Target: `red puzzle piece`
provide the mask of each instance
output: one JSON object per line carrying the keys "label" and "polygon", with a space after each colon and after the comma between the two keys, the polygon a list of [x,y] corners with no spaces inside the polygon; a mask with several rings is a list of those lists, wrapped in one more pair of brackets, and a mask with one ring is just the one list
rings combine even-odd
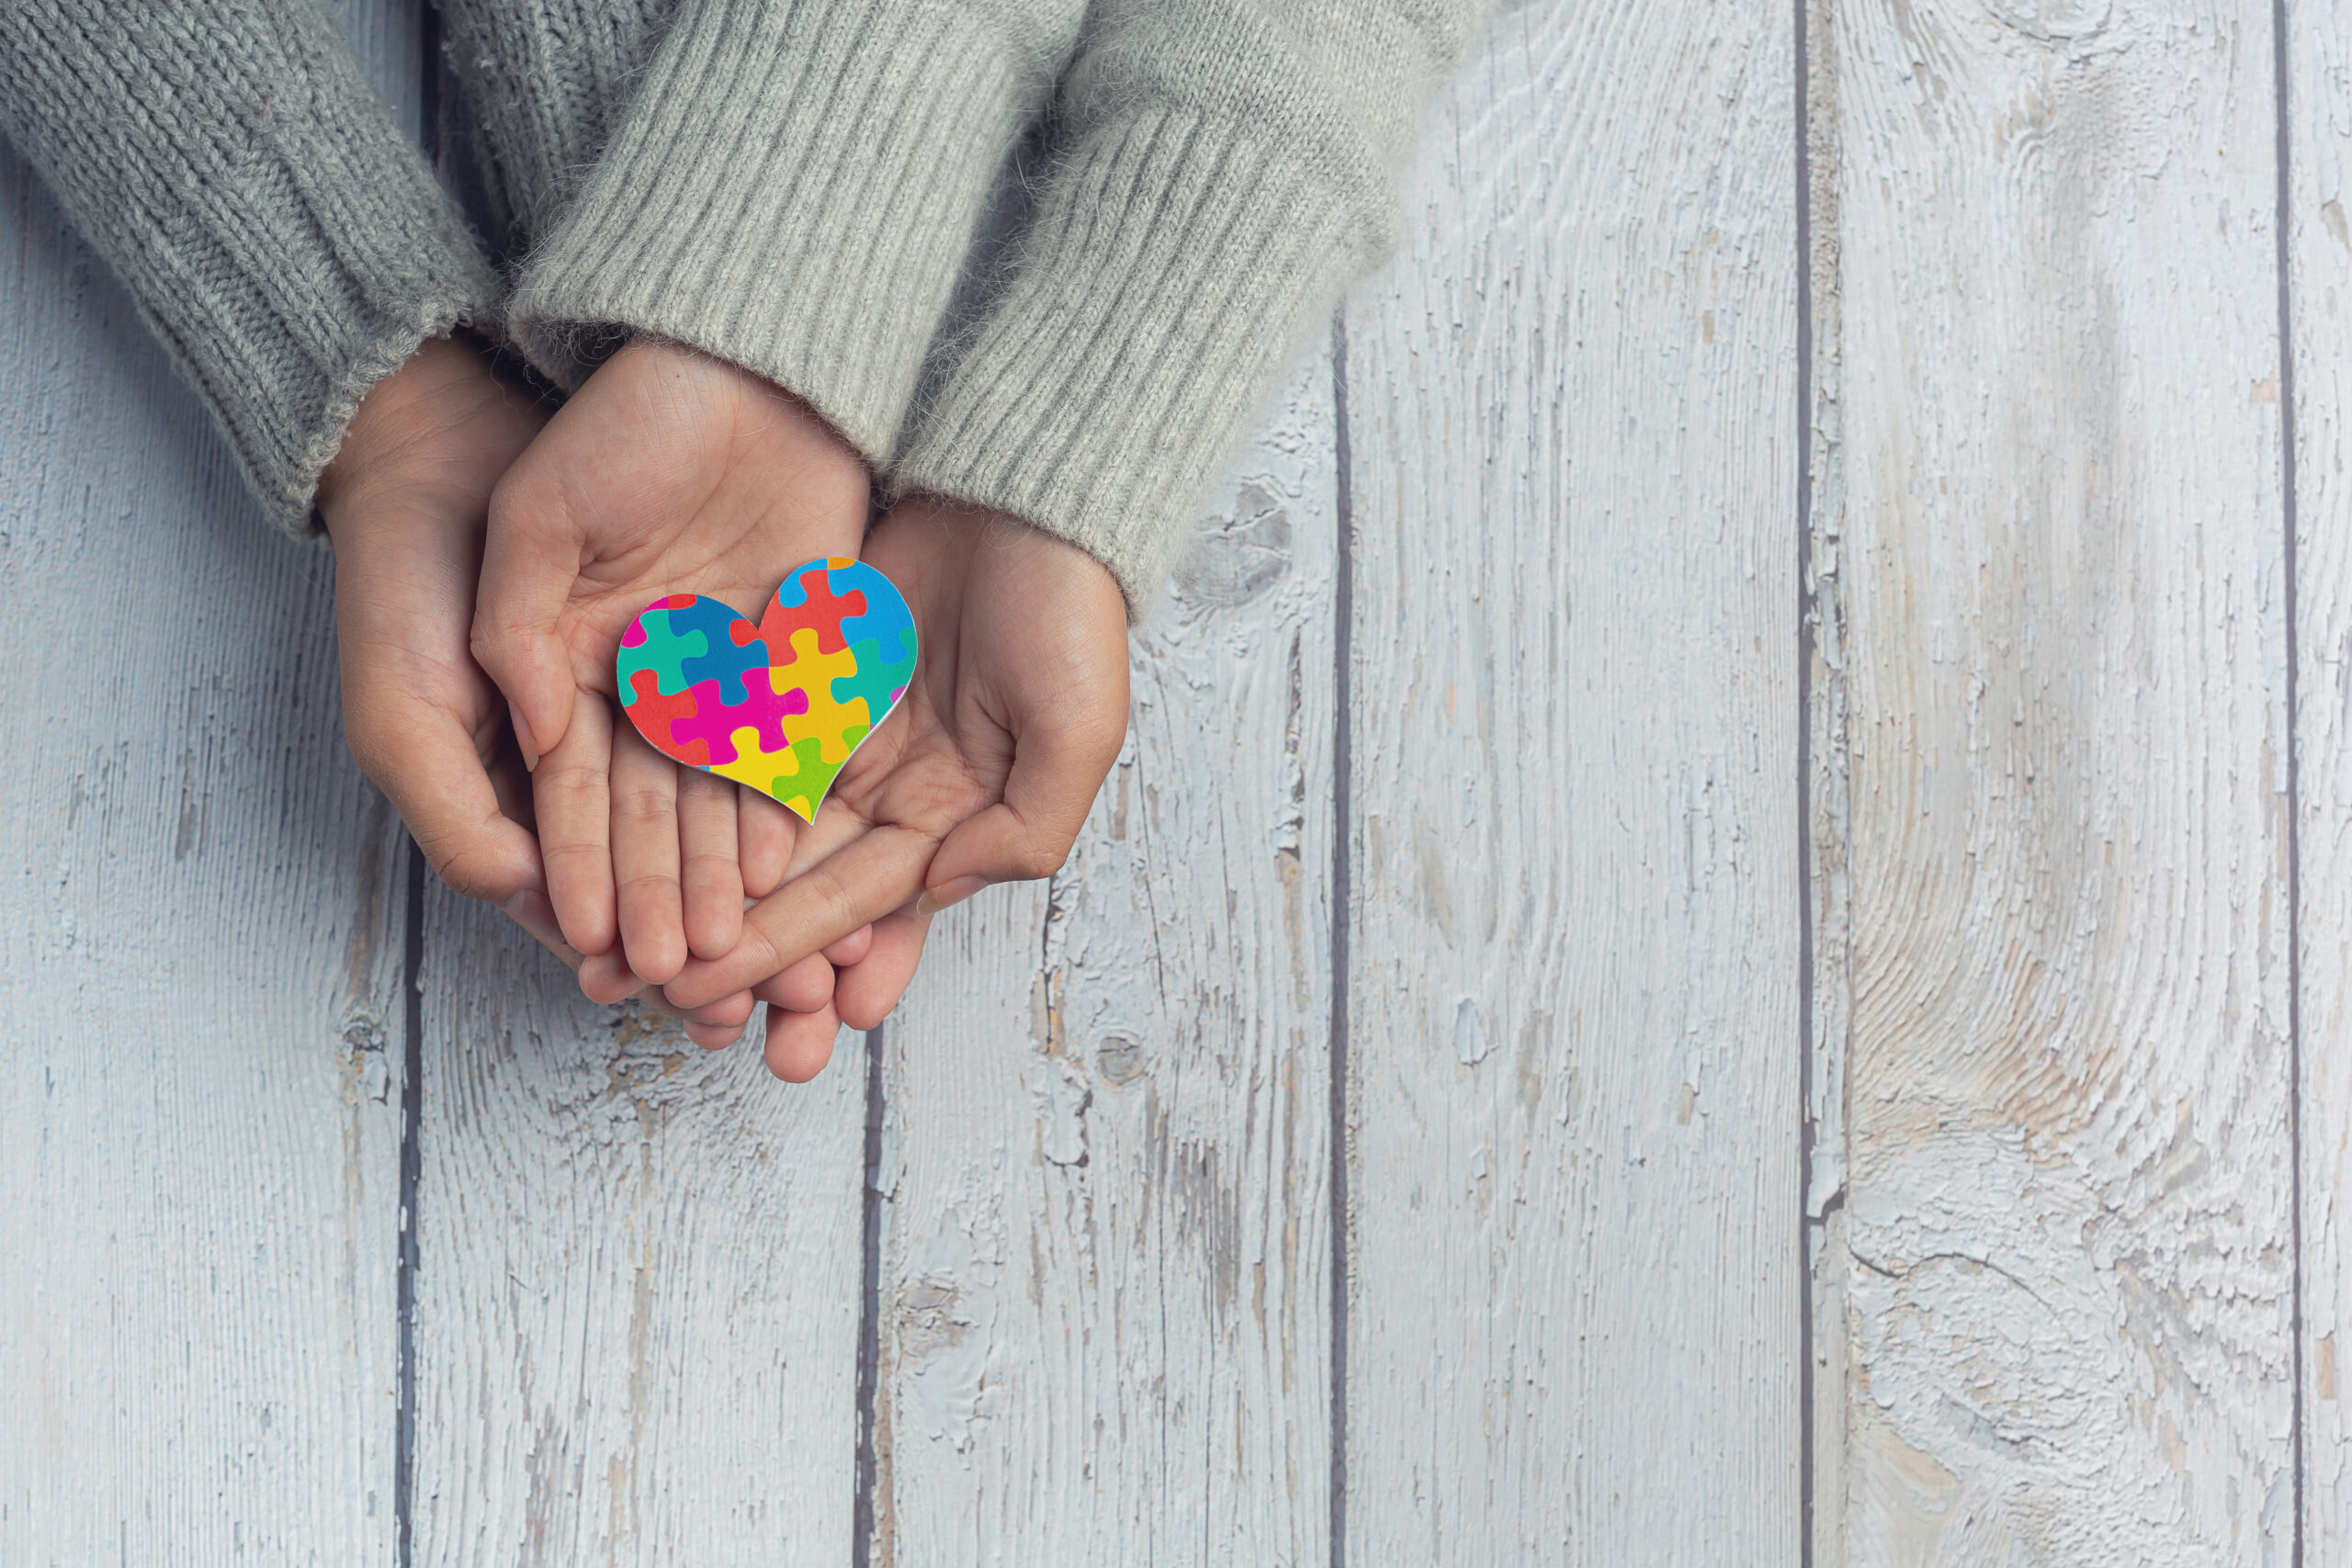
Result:
{"label": "red puzzle piece", "polygon": [[780,665],[790,661],[790,634],[795,629],[812,628],[818,632],[820,653],[837,654],[848,647],[841,628],[843,618],[865,615],[866,605],[865,592],[856,590],[838,596],[831,592],[827,568],[821,561],[803,570],[797,579],[805,602],[796,605],[784,604],[781,594],[772,597],[760,623],[759,633],[769,648],[771,659]]}
{"label": "red puzzle piece", "polygon": [[[647,739],[673,759],[704,769],[711,764],[708,743],[698,738],[684,742],[673,737],[673,721],[693,718],[697,711],[697,698],[692,690],[666,696],[659,694],[659,672],[645,668],[635,672],[630,682],[635,695],[625,704],[628,716]],[[716,691],[717,682],[705,682]]]}

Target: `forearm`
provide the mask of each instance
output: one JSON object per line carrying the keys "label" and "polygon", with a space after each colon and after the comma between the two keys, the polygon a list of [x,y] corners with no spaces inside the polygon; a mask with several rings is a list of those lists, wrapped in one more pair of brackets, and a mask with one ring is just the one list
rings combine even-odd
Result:
{"label": "forearm", "polygon": [[1079,28],[1077,0],[1009,0],[983,6],[931,0],[684,0],[650,57],[642,84],[591,176],[518,281],[510,327],[517,342],[557,380],[576,385],[612,344],[632,331],[656,332],[738,364],[792,389],[876,463],[888,458],[991,187],[1023,130],[1044,105]]}
{"label": "forearm", "polygon": [[367,84],[345,43],[312,0],[222,0],[198,9],[161,0],[17,0],[0,8],[0,126],[43,175],[85,237],[122,280],[223,429],[248,479],[281,527],[307,530],[313,490],[361,398],[428,337],[492,314],[497,286],[463,221]]}
{"label": "forearm", "polygon": [[549,231],[575,198],[633,96],[676,0],[442,0],[444,57],[457,80],[465,110],[481,139],[482,172],[500,216],[512,225],[514,248],[524,253]]}
{"label": "forearm", "polygon": [[1200,501],[1305,336],[1320,325],[1344,286],[1392,250],[1397,230],[1396,180],[1428,96],[1446,78],[1482,6],[1478,0],[1329,6],[1269,0],[1204,0],[1180,12],[1146,0],[1098,3],[1059,102],[1051,177],[1018,244],[1009,282],[915,426],[891,479],[894,491],[934,492],[1023,517],[1091,552],[1118,577],[1133,615],[1144,614],[1187,537]]}

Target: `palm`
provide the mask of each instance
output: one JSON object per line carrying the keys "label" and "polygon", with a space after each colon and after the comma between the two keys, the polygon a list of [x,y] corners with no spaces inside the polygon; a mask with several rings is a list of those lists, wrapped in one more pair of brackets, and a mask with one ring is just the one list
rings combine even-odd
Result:
{"label": "palm", "polygon": [[[801,404],[746,371],[675,346],[646,339],[625,347],[567,404],[498,488],[479,638],[531,631],[534,621],[552,631],[573,687],[613,693],[615,655],[627,624],[652,600],[676,592],[707,594],[751,614],[794,565],[816,556],[854,554],[867,517],[869,479],[857,456]],[[494,656],[485,661],[503,675],[527,673]]]}
{"label": "palm", "polygon": [[923,637],[914,678],[899,709],[845,764],[831,795],[849,820],[828,834],[885,827],[910,830],[938,841],[960,823],[1002,799],[1021,733],[1032,713],[1050,701],[1057,650],[1052,644],[1069,623],[1035,625],[1001,602],[1018,589],[1018,578],[984,542],[942,540],[934,530],[894,517],[875,529],[865,558],[900,585],[917,609]]}
{"label": "palm", "polygon": [[921,639],[916,674],[899,707],[850,759],[795,856],[795,876],[751,915],[743,942],[721,960],[687,965],[669,989],[673,1000],[728,994],[869,920],[876,926],[870,956],[842,971],[836,995],[845,1021],[863,1027],[887,1011],[910,976],[928,919],[910,904],[927,886],[1049,874],[1060,863],[1125,734],[1127,695],[1125,606],[1107,572],[1072,547],[1024,526],[922,502],[899,508],[868,536],[865,558],[897,581],[913,610]]}

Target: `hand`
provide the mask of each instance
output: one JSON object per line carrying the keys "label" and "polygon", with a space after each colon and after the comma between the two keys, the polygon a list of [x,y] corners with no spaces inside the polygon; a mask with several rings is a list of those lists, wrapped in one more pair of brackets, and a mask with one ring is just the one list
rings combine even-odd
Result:
{"label": "hand", "polygon": [[482,354],[450,339],[435,339],[368,393],[356,411],[339,453],[320,478],[316,501],[337,556],[336,610],[346,740],[360,768],[390,798],[438,875],[458,892],[500,904],[545,890],[537,846],[528,829],[527,787],[510,760],[499,765],[503,713],[498,693],[467,650],[487,506],[497,479],[538,431],[544,419],[529,394],[501,380]]}
{"label": "hand", "polygon": [[[576,970],[582,958],[562,941],[547,897],[526,780],[505,736],[501,696],[467,649],[486,516],[494,482],[546,421],[530,394],[500,379],[483,355],[454,340],[434,339],[368,394],[318,488],[318,504],[336,553],[337,623],[346,740],[362,771],[390,797],[438,876],[458,892],[494,903]],[[751,1010],[745,997],[690,1015],[687,1033],[706,1044],[725,1044],[739,1036]],[[807,1010],[830,999],[831,976],[820,997],[806,973],[762,993]]]}
{"label": "hand", "polygon": [[583,954],[582,989],[602,1000],[642,979],[667,980],[693,954],[714,958],[737,944],[746,891],[774,885],[793,848],[798,820],[769,798],[670,762],[642,745],[609,702],[619,640],[628,624],[658,596],[704,592],[752,617],[792,566],[816,556],[856,554],[868,513],[870,480],[860,457],[795,397],[741,368],[658,339],[638,338],[596,371],[497,485],[471,641],[474,655],[511,700],[515,729],[533,779],[550,898],[566,942]]}
{"label": "hand", "polygon": [[784,887],[748,913],[741,941],[721,958],[693,958],[665,987],[673,1004],[695,1008],[740,992],[873,924],[865,956],[842,961],[831,1008],[769,1014],[766,1062],[779,1077],[800,1082],[823,1067],[839,1023],[871,1029],[891,1010],[911,977],[932,915],[992,882],[1046,876],[1060,868],[1125,739],[1128,705],[1127,626],[1124,596],[1107,570],[1077,547],[1006,515],[922,498],[897,507],[869,536],[864,556],[901,587],[919,626],[918,669],[902,703],[847,761],[815,824],[801,834]]}

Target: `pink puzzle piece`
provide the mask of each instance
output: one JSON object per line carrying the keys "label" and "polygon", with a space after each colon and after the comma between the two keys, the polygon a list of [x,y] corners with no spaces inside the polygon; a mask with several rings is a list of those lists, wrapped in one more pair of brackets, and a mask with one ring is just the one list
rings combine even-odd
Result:
{"label": "pink puzzle piece", "polygon": [[769,687],[770,670],[755,668],[743,672],[748,700],[741,705],[721,705],[717,680],[699,682],[690,690],[699,707],[693,716],[672,719],[670,735],[681,748],[698,739],[707,743],[710,764],[731,763],[739,760],[733,736],[745,727],[756,730],[763,752],[784,751],[790,748],[782,728],[782,719],[809,712],[808,693],[796,686],[778,695]]}

